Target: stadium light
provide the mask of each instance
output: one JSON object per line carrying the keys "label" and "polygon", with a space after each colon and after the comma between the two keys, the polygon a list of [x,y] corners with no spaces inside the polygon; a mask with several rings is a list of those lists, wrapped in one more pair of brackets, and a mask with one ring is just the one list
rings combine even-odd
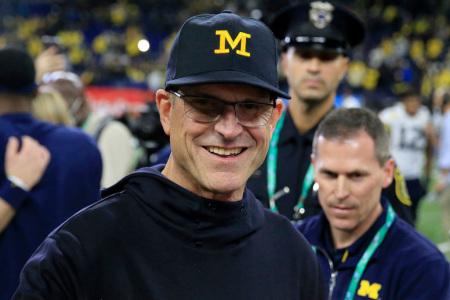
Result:
{"label": "stadium light", "polygon": [[138,49],[142,52],[147,52],[150,48],[150,43],[145,39],[143,39],[138,42]]}

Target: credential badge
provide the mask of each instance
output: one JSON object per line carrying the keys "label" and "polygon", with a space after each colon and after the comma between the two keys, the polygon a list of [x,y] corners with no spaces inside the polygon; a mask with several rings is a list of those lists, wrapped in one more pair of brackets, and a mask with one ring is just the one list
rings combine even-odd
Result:
{"label": "credential badge", "polygon": [[311,6],[309,13],[310,20],[316,28],[322,29],[329,25],[333,18],[332,12],[334,9],[333,5],[327,2],[316,1],[311,3],[310,4],[310,8]]}

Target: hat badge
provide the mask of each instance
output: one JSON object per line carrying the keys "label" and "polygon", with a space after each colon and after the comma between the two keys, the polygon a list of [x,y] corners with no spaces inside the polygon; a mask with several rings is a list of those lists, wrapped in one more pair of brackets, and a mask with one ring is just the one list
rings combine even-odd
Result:
{"label": "hat badge", "polygon": [[334,9],[333,5],[327,2],[316,1],[310,3],[310,8],[309,15],[311,23],[316,27],[320,29],[322,29],[329,25],[333,18],[332,12]]}

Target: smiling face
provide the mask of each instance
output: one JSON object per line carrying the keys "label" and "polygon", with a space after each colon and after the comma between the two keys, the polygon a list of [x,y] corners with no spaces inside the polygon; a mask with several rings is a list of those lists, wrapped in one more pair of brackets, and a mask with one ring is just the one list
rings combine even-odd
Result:
{"label": "smiling face", "polygon": [[[225,201],[234,201],[241,200],[244,192],[246,181],[251,175],[264,161],[272,134],[280,115],[282,107],[282,100],[277,100],[277,106],[274,110],[269,121],[266,125],[252,128],[243,126],[237,123],[233,107],[227,104],[217,121],[209,123],[201,123],[187,117],[184,109],[185,101],[164,90],[158,90],[157,95],[157,102],[164,130],[170,137],[172,152],[163,174],[174,182],[190,191],[207,198]],[[259,88],[235,84],[209,84],[185,87],[180,89],[181,94],[208,97],[231,102],[259,102],[270,103],[270,98],[268,92]]]}
{"label": "smiling face", "polygon": [[334,101],[334,97],[339,84],[345,75],[348,63],[348,58],[336,53],[324,51],[300,49],[293,47],[289,47],[286,52],[282,54],[282,67],[290,88],[290,95],[295,99],[309,103],[321,103],[327,100]]}
{"label": "smiling face", "polygon": [[312,156],[315,179],[319,186],[318,194],[320,203],[329,222],[335,242],[340,239],[346,240],[350,237],[349,244],[353,242],[370,228],[382,211],[382,207],[380,202],[381,190],[391,184],[394,164],[391,158],[382,167],[377,159],[374,151],[375,145],[374,141],[363,129],[356,135],[343,140],[325,139],[322,135],[317,139],[317,154]]}

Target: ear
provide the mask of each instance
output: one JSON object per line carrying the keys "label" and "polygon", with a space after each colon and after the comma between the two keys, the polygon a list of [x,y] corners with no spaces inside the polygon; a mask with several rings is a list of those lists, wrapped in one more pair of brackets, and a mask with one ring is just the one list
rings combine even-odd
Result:
{"label": "ear", "polygon": [[311,157],[311,163],[313,166],[314,168],[315,166],[315,154],[311,154],[310,159]]}
{"label": "ear", "polygon": [[284,75],[285,73],[286,75],[287,61],[287,50],[286,52],[282,52],[281,55],[281,67]]}
{"label": "ear", "polygon": [[314,179],[315,177],[316,179],[316,156],[313,152],[310,157],[311,159],[311,164],[313,168]]}
{"label": "ear", "polygon": [[172,105],[171,96],[173,95],[165,90],[159,89],[156,94],[156,103],[159,111],[161,124],[164,130],[167,135],[170,135],[170,116]]}
{"label": "ear", "polygon": [[384,178],[383,184],[383,188],[385,188],[389,186],[392,183],[394,174],[395,164],[393,159],[391,157],[385,164],[383,168]]}
{"label": "ear", "polygon": [[271,127],[272,135],[274,131],[278,121],[280,119],[283,109],[283,100],[281,99],[276,99],[276,106],[273,111],[272,115],[269,121]]}
{"label": "ear", "polygon": [[346,74],[348,69],[349,59],[348,57],[343,57],[342,60],[343,60],[342,63],[342,67],[340,76],[340,80],[341,82],[344,78]]}

